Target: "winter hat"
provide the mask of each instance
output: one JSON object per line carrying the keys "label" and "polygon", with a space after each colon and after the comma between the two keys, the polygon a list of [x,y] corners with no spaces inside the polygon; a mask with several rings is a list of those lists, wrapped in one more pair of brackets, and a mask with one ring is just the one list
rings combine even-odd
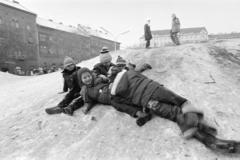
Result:
{"label": "winter hat", "polygon": [[116,64],[119,65],[126,65],[126,60],[125,60],[120,56],[119,55],[116,61]]}
{"label": "winter hat", "polygon": [[110,53],[109,52],[107,47],[103,47],[101,51],[100,58],[100,63],[108,62],[112,61],[112,57]]}
{"label": "winter hat", "polygon": [[66,56],[64,60],[64,64],[63,62],[64,66],[64,68],[69,65],[71,64],[75,64],[72,58],[71,58],[67,56]]}
{"label": "winter hat", "polygon": [[92,75],[91,71],[87,68],[85,67],[81,68],[80,68],[77,73],[78,77],[78,81],[80,82],[80,86],[82,86],[82,74],[86,72],[88,72]]}
{"label": "winter hat", "polygon": [[150,21],[150,18],[146,18],[146,22]]}

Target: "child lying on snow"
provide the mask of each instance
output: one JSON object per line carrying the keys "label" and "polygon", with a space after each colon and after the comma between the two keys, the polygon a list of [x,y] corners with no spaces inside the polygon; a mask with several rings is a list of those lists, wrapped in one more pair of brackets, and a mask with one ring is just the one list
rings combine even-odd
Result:
{"label": "child lying on snow", "polygon": [[[217,133],[216,129],[207,125],[203,123],[203,112],[195,107],[186,99],[178,95],[170,90],[166,88],[162,85],[133,70],[128,71],[124,69],[117,67],[113,67],[111,72],[112,74],[109,78],[113,80],[113,84],[111,86],[111,94],[114,96],[119,96],[125,99],[130,100],[131,104],[141,107],[145,110],[149,110],[153,113],[161,117],[168,119],[177,123],[186,139],[189,139],[193,137],[197,139],[212,149],[217,149],[221,151],[232,153],[240,153],[240,142],[222,140],[215,137]],[[146,121],[151,119],[146,119]]]}
{"label": "child lying on snow", "polygon": [[85,107],[83,111],[85,114],[92,108],[94,104],[99,103],[108,105],[112,105],[118,111],[127,113],[133,117],[145,117],[149,115],[144,113],[141,110],[141,108],[137,108],[126,104],[121,104],[119,103],[111,97],[108,84],[109,80],[107,78],[99,77],[95,77],[88,68],[82,68],[77,71],[79,83],[82,87],[82,89],[80,93],[81,94],[83,98],[85,103]]}

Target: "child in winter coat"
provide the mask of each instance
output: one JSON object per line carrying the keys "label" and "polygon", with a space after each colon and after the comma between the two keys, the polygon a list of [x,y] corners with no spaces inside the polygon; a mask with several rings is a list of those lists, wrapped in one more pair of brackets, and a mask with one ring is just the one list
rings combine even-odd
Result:
{"label": "child in winter coat", "polygon": [[81,94],[84,100],[86,107],[83,111],[85,114],[92,108],[94,104],[99,103],[108,105],[112,105],[115,109],[121,112],[125,112],[133,117],[144,117],[149,115],[142,113],[141,108],[137,108],[126,104],[121,104],[119,103],[111,97],[109,90],[109,83],[108,85],[109,80],[107,78],[99,77],[95,77],[88,68],[82,68],[77,72],[78,76],[79,82],[82,87]]}
{"label": "child in winter coat", "polygon": [[52,114],[56,114],[65,113],[71,116],[73,115],[73,112],[79,108],[84,105],[83,99],[81,98],[79,93],[81,89],[79,85],[77,75],[77,71],[81,68],[76,66],[72,58],[68,57],[65,57],[64,62],[64,69],[62,73],[63,73],[64,80],[64,84],[63,91],[66,92],[68,91],[68,87],[70,90],[66,95],[64,98],[57,106],[45,109],[46,113],[51,115]]}
{"label": "child in winter coat", "polygon": [[111,67],[116,65],[111,62],[112,61],[112,57],[110,53],[109,52],[107,47],[103,47],[101,51],[100,58],[100,63],[99,63],[95,65],[94,64],[93,72],[94,76],[98,76],[107,77],[107,74],[110,68]]}
{"label": "child in winter coat", "polygon": [[114,96],[119,96],[130,101],[133,104],[141,107],[145,110],[149,110],[155,114],[161,117],[166,118],[172,121],[177,122],[182,132],[184,137],[187,139],[194,137],[205,144],[207,146],[213,149],[217,149],[231,153],[240,153],[240,142],[222,140],[215,137],[217,133],[216,129],[207,125],[203,121],[203,112],[199,109],[195,108],[187,99],[177,94],[166,88],[162,85],[133,70],[126,71],[126,70],[116,67],[112,68],[112,69],[112,79],[114,79],[113,83],[111,87],[111,94]]}

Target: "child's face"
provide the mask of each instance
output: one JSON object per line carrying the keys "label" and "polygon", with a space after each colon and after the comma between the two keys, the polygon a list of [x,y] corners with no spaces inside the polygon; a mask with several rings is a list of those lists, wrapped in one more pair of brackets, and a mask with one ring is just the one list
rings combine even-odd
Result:
{"label": "child's face", "polygon": [[107,62],[101,63],[106,67],[110,66],[111,62],[109,61],[110,62]]}
{"label": "child's face", "polygon": [[83,83],[89,85],[87,84],[91,84],[92,80],[92,75],[88,72],[84,72],[82,75],[82,81]]}
{"label": "child's face", "polygon": [[65,67],[65,68],[70,71],[74,69],[75,65],[76,64],[71,64]]}

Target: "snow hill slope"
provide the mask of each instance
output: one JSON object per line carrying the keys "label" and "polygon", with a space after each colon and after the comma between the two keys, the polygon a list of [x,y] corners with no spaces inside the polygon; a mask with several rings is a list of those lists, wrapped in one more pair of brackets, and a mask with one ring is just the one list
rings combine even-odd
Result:
{"label": "snow hill slope", "polygon": [[[39,160],[45,159],[50,160],[65,160],[90,159],[111,160],[115,159],[138,160],[153,160],[157,159],[166,160],[239,160],[240,156],[218,153],[210,150],[196,140],[184,140],[179,129],[176,124],[161,118],[155,117],[141,128],[136,125],[135,119],[126,114],[118,112],[110,106],[100,105],[95,106],[88,115],[82,115],[82,109],[77,110],[72,117],[64,114],[56,115],[47,115],[43,109],[54,106],[63,98],[64,94],[58,94],[62,89],[62,78],[60,72],[40,76],[26,77],[21,77],[0,72],[0,159]],[[154,69],[143,72],[149,77],[163,84],[170,89],[192,101],[196,106],[205,110],[205,116],[207,121],[218,129],[220,138],[240,140],[240,41],[238,40],[228,40],[224,41],[218,41],[201,44],[191,44],[169,47],[133,50],[121,50],[112,53],[114,63],[119,54],[130,62],[138,64],[146,62],[151,64]],[[78,66],[92,68],[92,66],[98,62],[99,57],[83,62]]]}

